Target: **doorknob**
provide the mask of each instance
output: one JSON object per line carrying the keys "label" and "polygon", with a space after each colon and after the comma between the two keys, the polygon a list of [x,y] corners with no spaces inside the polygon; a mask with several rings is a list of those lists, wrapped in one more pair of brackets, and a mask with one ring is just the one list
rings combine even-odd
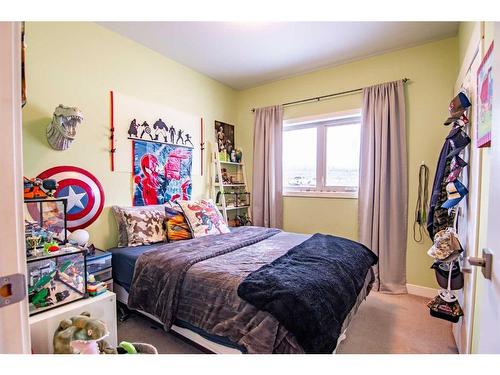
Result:
{"label": "doorknob", "polygon": [[488,249],[483,249],[482,252],[482,257],[468,257],[468,261],[471,265],[481,267],[481,270],[483,274],[486,279],[491,279],[492,261],[492,256],[493,256],[492,252]]}

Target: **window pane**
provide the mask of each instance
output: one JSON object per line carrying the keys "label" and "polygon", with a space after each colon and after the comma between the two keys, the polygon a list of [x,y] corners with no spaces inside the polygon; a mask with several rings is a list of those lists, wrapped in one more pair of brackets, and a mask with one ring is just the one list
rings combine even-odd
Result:
{"label": "window pane", "polygon": [[283,132],[283,179],[285,187],[316,187],[316,148],[317,128],[307,128],[309,129],[292,130]]}
{"label": "window pane", "polygon": [[345,125],[327,127],[327,139],[326,186],[353,186],[357,187],[359,178],[358,174],[359,164],[360,132],[360,123]]}

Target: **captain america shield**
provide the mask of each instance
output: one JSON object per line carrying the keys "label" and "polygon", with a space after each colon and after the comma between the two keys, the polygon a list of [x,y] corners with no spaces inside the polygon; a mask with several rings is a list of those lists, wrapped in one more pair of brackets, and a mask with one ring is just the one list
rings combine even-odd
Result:
{"label": "captain america shield", "polygon": [[55,192],[54,197],[67,199],[67,229],[71,231],[78,229],[86,228],[96,220],[102,211],[104,204],[104,192],[101,184],[92,174],[82,168],[71,166],[58,166],[47,170],[36,176],[41,179],[54,179],[58,182],[58,187]]}

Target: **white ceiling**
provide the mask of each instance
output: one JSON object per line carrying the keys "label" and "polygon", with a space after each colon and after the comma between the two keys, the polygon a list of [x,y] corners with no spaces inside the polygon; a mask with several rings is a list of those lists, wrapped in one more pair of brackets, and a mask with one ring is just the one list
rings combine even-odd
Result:
{"label": "white ceiling", "polygon": [[243,89],[306,72],[342,63],[455,35],[458,29],[458,22],[278,22],[274,23],[228,22],[100,22],[99,24],[148,47],[180,63],[204,74],[235,89]]}

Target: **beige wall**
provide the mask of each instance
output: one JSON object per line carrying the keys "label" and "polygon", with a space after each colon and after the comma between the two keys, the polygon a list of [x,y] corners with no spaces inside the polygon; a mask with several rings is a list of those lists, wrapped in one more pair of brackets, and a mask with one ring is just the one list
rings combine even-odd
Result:
{"label": "beige wall", "polygon": [[[106,197],[105,208],[99,219],[88,228],[93,242],[99,247],[108,248],[116,244],[116,227],[109,208],[112,204],[131,205],[131,178],[129,173],[111,172],[109,158],[109,91],[114,90],[145,100],[161,103],[178,110],[204,116],[207,137],[213,137],[212,126],[214,120],[235,122],[234,104],[235,94],[233,90],[207,77],[177,63],[149,49],[93,23],[29,23],[26,27],[27,57],[27,83],[28,103],[23,111],[24,171],[26,176],[35,176],[45,169],[59,165],[76,165],[88,170],[98,178],[104,187]],[[83,124],[79,127],[76,140],[68,150],[60,152],[50,148],[45,138],[45,129],[57,104],[76,106],[82,110],[85,118]],[[206,196],[208,180],[206,173],[204,177],[193,176],[193,193],[195,197]]]}
{"label": "beige wall", "polygon": [[[434,275],[429,269],[432,260],[425,254],[431,242],[427,239],[424,244],[415,244],[411,235],[418,169],[421,161],[427,162],[433,176],[439,150],[447,131],[441,124],[447,113],[447,106],[452,95],[453,84],[457,74],[457,38],[451,38],[326,69],[238,92],[93,23],[27,23],[27,66],[28,103],[23,112],[25,176],[33,176],[50,167],[67,164],[80,166],[92,172],[103,184],[106,194],[106,207],[98,220],[88,228],[96,245],[105,248],[116,245],[116,227],[108,207],[114,204],[131,205],[130,175],[126,173],[111,173],[109,166],[108,140],[109,130],[109,90],[115,90],[146,100],[162,103],[178,110],[200,114],[205,118],[207,136],[212,138],[211,125],[215,119],[236,124],[236,143],[243,148],[248,167],[247,172],[251,177],[253,119],[250,109],[369,85],[407,77],[412,81],[407,85],[409,176],[409,218],[402,218],[409,221],[407,269],[409,283],[431,287],[435,286]],[[330,233],[357,239],[357,201],[353,199],[309,198],[286,197],[284,203],[284,225],[286,230],[308,233],[319,232]],[[54,151],[48,146],[44,133],[55,107],[60,103],[81,108],[86,118],[78,131],[77,139],[68,151],[61,152]],[[322,102],[286,108],[285,118],[290,118],[357,108],[361,107],[361,95],[357,94]],[[208,195],[208,173],[203,177],[194,177],[192,194],[196,197]]]}
{"label": "beige wall", "polygon": [[[253,117],[249,109],[342,91],[406,77],[412,79],[407,85],[407,125],[409,172],[409,217],[401,220],[408,220],[407,283],[430,287],[436,287],[434,274],[429,268],[433,260],[425,253],[431,245],[429,238],[422,244],[414,243],[412,236],[413,213],[417,194],[418,168],[423,160],[430,168],[431,186],[440,149],[449,129],[442,125],[447,116],[447,108],[450,100],[453,96],[453,86],[458,73],[458,58],[457,38],[450,38],[416,47],[385,54],[271,83],[239,92],[237,96],[238,122],[236,141],[244,150],[244,154],[247,161],[252,159],[253,125]],[[311,198],[288,197],[284,198],[284,230],[309,233],[321,232],[339,235],[354,239],[357,239],[357,201],[353,199]],[[290,118],[357,108],[361,108],[361,95],[357,94],[320,102],[285,108],[285,118]],[[247,172],[251,176],[251,168]]]}

